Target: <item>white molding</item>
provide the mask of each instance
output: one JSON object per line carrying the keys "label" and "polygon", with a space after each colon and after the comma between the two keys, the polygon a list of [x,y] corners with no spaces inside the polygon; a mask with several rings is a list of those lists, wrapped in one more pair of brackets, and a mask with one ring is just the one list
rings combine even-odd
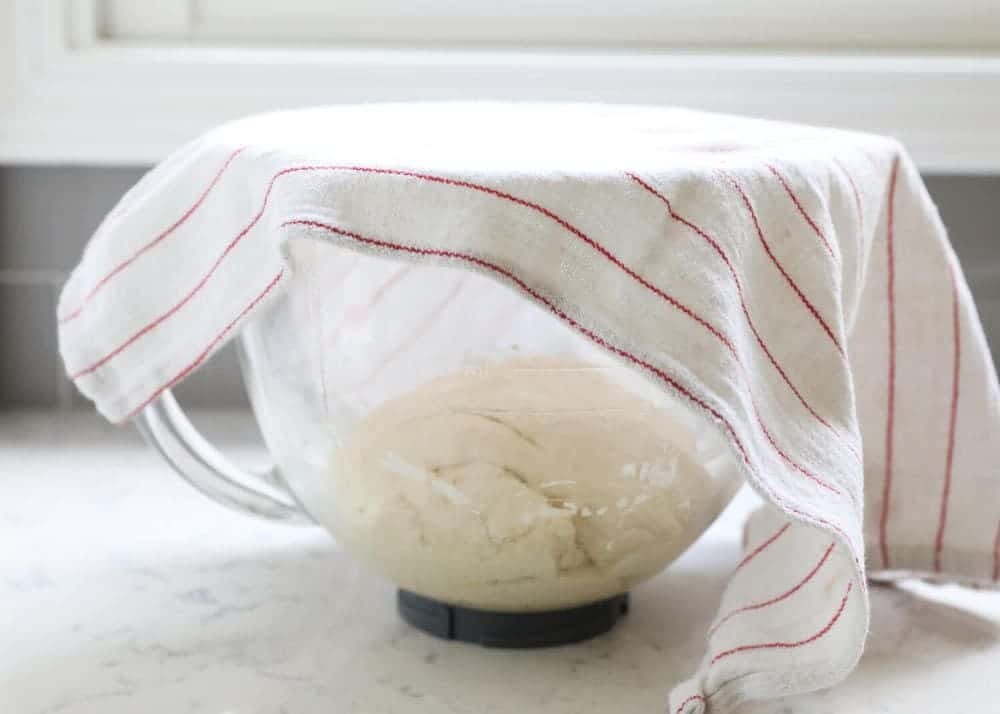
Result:
{"label": "white molding", "polygon": [[905,48],[968,51],[972,48],[1000,50],[995,9],[991,0],[863,0],[806,1],[800,0],[623,0],[577,0],[554,2],[531,0],[418,0],[241,0],[91,0],[101,5],[108,35],[134,42],[171,39],[189,44],[217,43],[252,45],[306,42],[323,46],[368,43],[420,46],[460,45],[629,47],[817,47],[866,49]]}
{"label": "white molding", "polygon": [[1000,165],[1000,56],[757,54],[413,49],[290,49],[134,48],[110,45],[94,35],[97,22],[70,21],[67,0],[23,0],[15,5],[15,72],[0,70],[0,94],[9,92],[14,102],[0,100],[0,162],[150,165],[181,143],[218,123],[250,113],[330,103],[428,99],[474,99],[577,100],[680,105],[716,111],[835,126],[893,135],[905,143],[921,168],[930,172],[997,173]]}

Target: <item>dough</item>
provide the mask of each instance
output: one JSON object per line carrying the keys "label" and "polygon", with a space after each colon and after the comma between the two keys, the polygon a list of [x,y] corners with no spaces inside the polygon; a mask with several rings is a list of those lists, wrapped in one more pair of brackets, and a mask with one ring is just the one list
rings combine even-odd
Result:
{"label": "dough", "polygon": [[641,396],[619,377],[626,369],[533,358],[464,369],[428,382],[370,412],[332,454],[329,474],[331,493],[321,517],[349,549],[406,589],[453,604],[502,611],[546,610],[577,605],[618,594],[664,569],[708,524],[692,522],[692,515],[703,520],[693,502],[713,488],[710,477],[696,459],[695,434],[663,403]]}

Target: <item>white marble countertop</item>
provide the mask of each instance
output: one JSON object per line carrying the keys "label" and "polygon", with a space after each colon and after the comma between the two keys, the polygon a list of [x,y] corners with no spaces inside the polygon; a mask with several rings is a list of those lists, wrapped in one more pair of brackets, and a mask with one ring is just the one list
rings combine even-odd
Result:
{"label": "white marble countertop", "polygon": [[[63,416],[10,412],[0,415],[0,712],[7,714],[368,714],[663,713],[669,688],[694,668],[724,580],[739,558],[739,525],[752,500],[746,493],[684,557],[662,575],[634,591],[631,613],[608,635],[581,645],[513,653],[439,641],[409,628],[396,617],[392,585],[362,571],[322,530],[276,526],[231,513],[205,499],[170,472],[130,429],[112,429],[90,414]],[[830,691],[752,707],[752,713],[869,714],[996,711],[1000,700],[1000,595],[915,584],[873,588],[873,633],[860,667],[846,682]],[[243,459],[254,459],[245,416],[215,415],[201,419]]]}

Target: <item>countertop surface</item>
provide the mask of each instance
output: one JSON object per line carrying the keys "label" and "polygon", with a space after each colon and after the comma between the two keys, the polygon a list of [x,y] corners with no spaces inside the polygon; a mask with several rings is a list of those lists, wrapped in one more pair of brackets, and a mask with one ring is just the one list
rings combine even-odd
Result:
{"label": "countertop surface", "polygon": [[[665,712],[669,688],[695,668],[726,576],[739,560],[739,528],[755,497],[745,492],[689,552],[662,575],[634,590],[631,611],[612,633],[583,644],[546,650],[509,652],[439,641],[407,627],[396,617],[392,584],[366,573],[321,530],[273,525],[229,512],[205,499],[173,474],[130,428],[113,429],[91,414],[60,415],[0,412],[0,712],[7,714],[347,714],[658,713]],[[873,587],[872,635],[860,666],[847,681],[832,690],[749,707],[754,714],[885,714],[995,711],[1000,698],[1000,594],[916,583]],[[245,414],[202,414],[205,430],[246,463],[261,459]]]}

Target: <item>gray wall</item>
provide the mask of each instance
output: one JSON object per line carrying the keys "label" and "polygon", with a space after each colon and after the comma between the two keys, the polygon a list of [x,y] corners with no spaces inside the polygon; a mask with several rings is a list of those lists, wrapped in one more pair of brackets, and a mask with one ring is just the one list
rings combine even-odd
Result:
{"label": "gray wall", "polygon": [[[64,378],[56,348],[54,315],[59,288],[93,230],[118,197],[139,178],[143,171],[129,168],[37,167],[0,167],[0,406],[24,405],[68,408],[86,403]],[[967,272],[995,352],[1000,351],[1000,183],[1000,177],[955,177],[933,176],[926,178]],[[180,386],[179,397],[197,406],[232,406],[246,403],[233,355],[226,349]]]}

